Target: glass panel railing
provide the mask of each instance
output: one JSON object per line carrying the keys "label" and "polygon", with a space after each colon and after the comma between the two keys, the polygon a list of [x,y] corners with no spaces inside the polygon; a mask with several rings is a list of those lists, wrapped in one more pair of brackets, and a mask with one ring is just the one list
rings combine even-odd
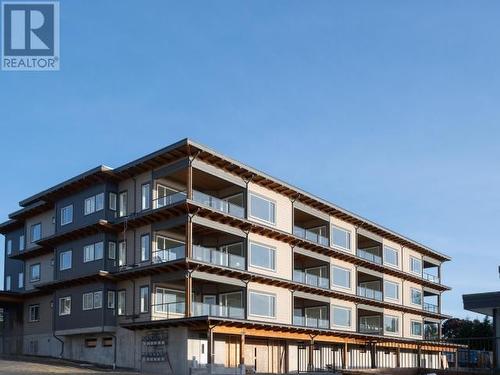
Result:
{"label": "glass panel railing", "polygon": [[424,272],[423,273],[423,278],[429,281],[436,283],[440,283],[440,280],[438,276],[434,275]]}
{"label": "glass panel railing", "polygon": [[153,209],[156,209],[168,206],[169,205],[174,204],[186,199],[186,193],[182,191],[180,192],[175,192],[168,195],[157,198],[153,200]]}
{"label": "glass panel railing", "polygon": [[307,240],[313,242],[320,244],[324,246],[329,246],[329,243],[328,238],[321,235],[313,231],[309,230],[296,226],[294,226],[294,230],[293,231],[294,235]]}
{"label": "glass panel railing", "polygon": [[198,245],[193,245],[193,259],[212,264],[238,269],[245,269],[246,263],[245,258],[242,256],[222,252],[214,248],[209,248]]}
{"label": "glass panel railing", "polygon": [[357,254],[359,257],[369,261],[373,263],[380,264],[382,264],[382,260],[381,256],[380,256],[364,250],[362,249],[358,249],[357,252]]}
{"label": "glass panel railing", "polygon": [[199,302],[192,302],[192,316],[210,316],[223,317],[240,318],[244,318],[244,308],[239,306],[226,306],[214,304],[210,304]]}
{"label": "glass panel railing", "polygon": [[317,276],[309,273],[306,273],[300,270],[294,270],[293,279],[294,281],[313,286],[324,288],[329,288],[329,279],[324,277]]}
{"label": "glass panel railing", "polygon": [[152,263],[162,263],[180,259],[185,257],[185,246],[184,245],[176,247],[165,249],[158,249],[152,252]]}
{"label": "glass panel railing", "polygon": [[423,308],[426,312],[427,311],[435,313],[438,313],[438,306],[433,304],[424,302],[423,304]]}
{"label": "glass panel railing", "polygon": [[360,333],[375,334],[382,334],[383,332],[383,330],[381,326],[377,324],[365,323],[360,323],[359,327],[359,331]]}
{"label": "glass panel railing", "polygon": [[168,303],[152,304],[152,311],[160,315],[162,319],[171,319],[178,318],[182,317],[185,313],[185,302],[172,302]]}
{"label": "glass panel railing", "polygon": [[383,297],[383,295],[381,291],[364,287],[358,286],[357,291],[358,296],[360,296],[376,300],[382,301]]}
{"label": "glass panel railing", "polygon": [[294,315],[293,320],[293,324],[297,326],[298,326],[327,329],[329,328],[329,320],[305,316],[302,316]]}
{"label": "glass panel railing", "polygon": [[193,200],[197,202],[223,212],[237,217],[244,218],[245,216],[245,211],[243,207],[237,205],[224,200],[219,198],[214,197],[199,191],[193,190]]}

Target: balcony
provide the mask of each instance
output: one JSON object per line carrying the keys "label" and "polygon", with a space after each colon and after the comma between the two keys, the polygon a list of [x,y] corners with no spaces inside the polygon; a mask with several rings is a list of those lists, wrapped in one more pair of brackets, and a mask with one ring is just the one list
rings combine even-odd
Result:
{"label": "balcony", "polygon": [[359,286],[358,285],[357,291],[357,295],[363,297],[375,300],[382,301],[383,299],[383,295],[382,291],[365,287]]}
{"label": "balcony", "polygon": [[174,247],[154,250],[152,253],[152,262],[155,264],[159,263],[163,263],[176,260],[181,259],[185,257],[185,246],[183,245]]}
{"label": "balcony", "polygon": [[329,242],[328,238],[318,232],[318,230],[312,230],[303,228],[298,226],[294,226],[293,233],[295,235],[299,237],[315,243],[317,243],[324,246],[329,246]]}
{"label": "balcony", "polygon": [[310,273],[304,272],[300,270],[295,269],[293,275],[293,281],[317,287],[325,288],[329,289],[329,279],[325,277],[318,276]]}
{"label": "balcony", "polygon": [[158,303],[152,305],[153,309],[152,310],[155,314],[155,319],[176,319],[181,318],[185,316],[185,302],[183,301],[181,302]]}
{"label": "balcony", "polygon": [[192,316],[202,316],[223,317],[227,317],[241,319],[245,318],[245,313],[244,308],[240,306],[222,305],[212,304],[200,302],[192,302]]}
{"label": "balcony", "polygon": [[427,340],[439,340],[439,325],[438,323],[430,322],[424,322],[424,339]]}
{"label": "balcony", "polygon": [[326,319],[322,319],[314,317],[306,316],[294,315],[293,320],[293,325],[305,327],[317,328],[326,329],[330,328],[329,322],[330,321]]}
{"label": "balcony", "polygon": [[424,279],[434,283],[440,284],[440,264],[438,264],[432,263],[424,259],[423,264],[423,269],[422,276]]}
{"label": "balcony", "polygon": [[431,282],[436,283],[440,283],[440,280],[438,276],[434,275],[431,274],[424,271],[423,274],[423,278]]}
{"label": "balcony", "polygon": [[[369,316],[359,316],[359,332],[366,334],[374,334],[379,335],[383,334],[382,317],[378,315],[371,315]],[[367,310],[365,313],[369,313]]]}
{"label": "balcony", "polygon": [[382,251],[382,243],[370,237],[366,237],[369,235],[363,235],[358,233],[357,238],[357,256],[372,263],[379,264],[383,264]]}
{"label": "balcony", "polygon": [[439,311],[438,307],[437,305],[425,302],[423,304],[423,309],[426,311],[434,313],[438,313]]}
{"label": "balcony", "polygon": [[293,213],[293,234],[296,236],[323,246],[329,246],[329,236],[328,232],[329,226],[329,222],[323,218],[315,216],[311,213],[300,210],[301,209],[294,208]]}
{"label": "balcony", "polygon": [[193,200],[196,202],[210,207],[221,212],[241,218],[245,218],[245,210],[243,207],[231,202],[226,199],[221,199],[201,192],[193,189]]}
{"label": "balcony", "polygon": [[245,257],[236,254],[232,254],[227,251],[221,251],[215,248],[211,248],[198,245],[193,245],[193,259],[203,262],[220,266],[244,270],[246,267],[246,262]]}
{"label": "balcony", "polygon": [[159,209],[185,200],[187,196],[185,191],[165,191],[160,194],[165,194],[153,200],[153,209]]}
{"label": "balcony", "polygon": [[293,274],[293,281],[317,287],[329,289],[330,285],[329,274],[330,265],[327,261],[303,254],[297,251],[294,251],[293,256],[293,263],[294,267]]}
{"label": "balcony", "polygon": [[358,249],[357,252],[358,257],[362,258],[376,264],[382,264],[382,257],[373,252],[366,249]]}

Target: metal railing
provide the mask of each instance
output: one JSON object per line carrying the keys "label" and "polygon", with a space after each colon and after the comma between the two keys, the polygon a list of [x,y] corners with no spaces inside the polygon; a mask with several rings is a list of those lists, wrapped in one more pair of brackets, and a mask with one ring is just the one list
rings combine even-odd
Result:
{"label": "metal railing", "polygon": [[313,286],[324,288],[329,288],[329,279],[324,277],[317,276],[309,273],[305,273],[304,271],[294,269],[293,278],[294,281]]}
{"label": "metal railing", "polygon": [[157,198],[153,200],[153,209],[158,209],[181,201],[186,199],[186,192],[182,191],[178,192],[175,192],[168,195]]}
{"label": "metal railing", "polygon": [[209,248],[198,245],[193,245],[193,259],[201,261],[207,263],[238,269],[245,269],[246,263],[245,258],[242,256],[222,252],[214,248]]}
{"label": "metal railing", "polygon": [[423,304],[423,309],[430,312],[437,313],[439,312],[439,309],[437,305],[425,302]]}
{"label": "metal railing", "polygon": [[480,370],[482,374],[491,371],[491,374],[498,374],[498,363],[496,364],[497,370],[495,370],[494,355],[494,349],[500,345],[500,337],[472,337],[470,338],[449,338],[444,342],[461,345],[461,347],[457,349],[457,353],[451,352],[445,353],[447,357],[447,361],[450,368]]}
{"label": "metal railing", "polygon": [[325,319],[315,318],[306,316],[302,316],[294,315],[293,320],[293,324],[297,326],[298,326],[327,329],[330,328],[329,321],[330,320]]}
{"label": "metal railing", "polygon": [[234,204],[222,199],[214,197],[196,190],[193,190],[193,200],[197,202],[215,209],[219,211],[233,215],[241,218],[245,218],[245,209],[238,205]]}
{"label": "metal railing", "polygon": [[439,277],[425,272],[423,272],[423,278],[429,281],[436,283],[440,283],[440,281]]}
{"label": "metal railing", "polygon": [[152,252],[152,262],[156,264],[157,263],[162,263],[171,261],[184,258],[185,256],[185,246],[184,245],[180,246],[166,249],[158,249]]}
{"label": "metal railing", "polygon": [[382,291],[368,288],[364,287],[358,286],[357,291],[357,295],[360,296],[375,300],[382,301],[383,299],[383,295]]}
{"label": "metal railing", "polygon": [[156,314],[162,319],[171,319],[182,318],[185,313],[185,301],[181,302],[172,302],[168,303],[152,304],[152,311]]}
{"label": "metal railing", "polygon": [[239,306],[227,306],[214,304],[210,304],[199,302],[192,302],[192,316],[206,316],[223,317],[240,318],[244,318],[244,308]]}
{"label": "metal railing", "polygon": [[313,242],[320,244],[324,246],[329,246],[329,242],[328,238],[319,234],[315,232],[298,226],[294,226],[293,233],[297,236],[310,241]]}
{"label": "metal railing", "polygon": [[358,257],[362,258],[376,264],[382,264],[382,257],[369,252],[362,249],[358,249],[357,252]]}

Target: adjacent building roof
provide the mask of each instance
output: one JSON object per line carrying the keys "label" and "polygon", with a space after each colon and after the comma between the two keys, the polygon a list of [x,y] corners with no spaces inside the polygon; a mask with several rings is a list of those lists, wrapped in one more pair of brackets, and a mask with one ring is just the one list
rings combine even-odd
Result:
{"label": "adjacent building roof", "polygon": [[493,309],[500,309],[500,291],[497,292],[492,292],[472,294],[463,295],[463,299],[464,309],[470,311],[490,316],[493,316]]}

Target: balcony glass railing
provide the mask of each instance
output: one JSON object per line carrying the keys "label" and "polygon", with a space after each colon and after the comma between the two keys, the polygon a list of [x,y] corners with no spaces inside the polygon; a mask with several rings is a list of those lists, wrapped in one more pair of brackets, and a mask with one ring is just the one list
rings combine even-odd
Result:
{"label": "balcony glass railing", "polygon": [[360,323],[359,327],[359,331],[360,333],[375,334],[381,334],[383,333],[383,329],[380,325],[376,324],[364,323]]}
{"label": "balcony glass railing", "polygon": [[429,281],[436,283],[440,283],[440,281],[439,277],[425,272],[423,272],[423,278]]}
{"label": "balcony glass railing", "polygon": [[244,308],[239,306],[226,306],[214,304],[210,304],[199,302],[192,302],[192,316],[208,316],[223,317],[240,318],[244,318]]}
{"label": "balcony glass railing", "polygon": [[382,264],[382,257],[378,255],[372,253],[362,249],[358,249],[357,252],[357,254],[359,257],[369,261],[373,263],[380,264]]}
{"label": "balcony glass railing", "polygon": [[325,319],[313,318],[311,317],[294,315],[293,322],[294,325],[299,326],[317,328],[328,329],[329,327],[329,320]]}
{"label": "balcony glass railing", "polygon": [[382,291],[368,288],[364,287],[358,286],[357,291],[358,296],[359,296],[376,300],[382,301],[383,299],[383,295]]}
{"label": "balcony glass railing", "polygon": [[198,245],[193,245],[193,259],[212,264],[238,269],[245,269],[245,258],[242,256],[226,253],[213,248],[209,248]]}
{"label": "balcony glass railing", "polygon": [[162,263],[180,259],[185,257],[185,246],[184,245],[180,246],[166,249],[158,249],[152,252],[152,263]]}
{"label": "balcony glass railing", "polygon": [[295,235],[301,238],[320,244],[324,246],[329,246],[329,242],[328,238],[317,233],[313,231],[296,226],[294,226],[294,235]]}
{"label": "balcony glass railing", "polygon": [[209,195],[195,190],[193,190],[193,200],[197,202],[215,209],[222,212],[227,213],[231,215],[243,218],[245,217],[245,209],[242,207],[224,200]]}
{"label": "balcony glass railing", "polygon": [[179,202],[186,199],[186,193],[182,191],[180,192],[174,192],[168,195],[157,198],[153,200],[153,209],[156,209],[168,206],[169,205]]}
{"label": "balcony glass railing", "polygon": [[324,288],[329,288],[329,279],[324,277],[317,276],[309,273],[306,273],[300,270],[294,270],[293,279],[294,281],[313,286]]}
{"label": "balcony glass railing", "polygon": [[185,302],[172,302],[168,303],[152,304],[152,311],[157,314],[162,319],[168,319],[181,318],[185,313]]}
{"label": "balcony glass railing", "polygon": [[438,306],[434,304],[424,302],[423,304],[423,308],[424,310],[429,312],[438,313]]}

